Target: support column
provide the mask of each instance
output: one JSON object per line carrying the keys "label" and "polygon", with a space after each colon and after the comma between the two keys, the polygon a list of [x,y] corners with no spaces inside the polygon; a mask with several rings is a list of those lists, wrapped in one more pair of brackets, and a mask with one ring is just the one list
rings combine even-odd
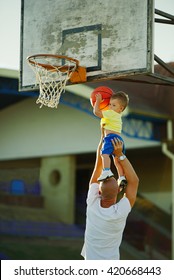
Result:
{"label": "support column", "polygon": [[[168,143],[162,143],[162,150],[164,154],[172,160],[172,192],[171,196],[172,198],[172,235],[171,233],[172,239],[172,258],[174,261],[174,154],[168,149],[167,144]],[[167,136],[168,142],[173,143],[173,124],[172,120],[168,120],[167,125]]]}
{"label": "support column", "polygon": [[41,164],[40,176],[40,180],[42,187],[42,194],[44,197],[44,206],[48,213],[54,216],[58,221],[70,224],[74,223],[75,217],[74,218],[75,206],[75,156],[62,156],[60,157],[51,157],[43,158]]}

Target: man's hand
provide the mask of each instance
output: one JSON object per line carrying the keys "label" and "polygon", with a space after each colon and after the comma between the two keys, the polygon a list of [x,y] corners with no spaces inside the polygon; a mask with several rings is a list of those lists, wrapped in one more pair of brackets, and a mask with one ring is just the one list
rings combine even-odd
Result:
{"label": "man's hand", "polygon": [[119,157],[124,154],[122,152],[123,147],[123,143],[120,139],[116,138],[115,137],[112,141],[111,139],[114,148],[114,152],[113,152],[115,156]]}

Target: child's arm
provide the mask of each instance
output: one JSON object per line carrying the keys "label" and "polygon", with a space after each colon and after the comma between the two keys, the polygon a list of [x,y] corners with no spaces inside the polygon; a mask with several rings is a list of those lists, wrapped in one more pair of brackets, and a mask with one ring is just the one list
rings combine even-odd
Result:
{"label": "child's arm", "polygon": [[94,105],[93,111],[94,115],[98,116],[99,118],[103,118],[103,115],[101,110],[100,109],[100,104],[102,100],[102,98],[101,94],[96,94],[96,101]]}

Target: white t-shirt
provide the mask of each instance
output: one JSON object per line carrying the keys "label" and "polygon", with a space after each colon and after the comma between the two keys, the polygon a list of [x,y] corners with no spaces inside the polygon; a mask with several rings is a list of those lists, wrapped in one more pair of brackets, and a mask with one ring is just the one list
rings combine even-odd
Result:
{"label": "white t-shirt", "polygon": [[131,206],[128,199],[124,197],[117,203],[113,205],[108,208],[103,208],[100,204],[101,200],[101,196],[99,194],[99,185],[98,183],[91,184],[88,192],[87,203],[87,214],[85,236],[85,240],[84,245],[82,249],[81,255],[87,260],[119,260],[120,256],[119,249],[122,239],[123,232],[126,224],[126,220],[128,215],[131,210]]}

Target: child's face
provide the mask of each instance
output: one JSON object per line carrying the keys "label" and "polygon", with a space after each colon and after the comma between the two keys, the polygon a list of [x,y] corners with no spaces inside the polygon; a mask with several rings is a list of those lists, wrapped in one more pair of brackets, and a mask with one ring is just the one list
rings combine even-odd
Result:
{"label": "child's face", "polygon": [[114,111],[118,113],[121,113],[123,110],[124,109],[122,105],[121,104],[120,100],[118,99],[110,99],[109,108],[109,109]]}

